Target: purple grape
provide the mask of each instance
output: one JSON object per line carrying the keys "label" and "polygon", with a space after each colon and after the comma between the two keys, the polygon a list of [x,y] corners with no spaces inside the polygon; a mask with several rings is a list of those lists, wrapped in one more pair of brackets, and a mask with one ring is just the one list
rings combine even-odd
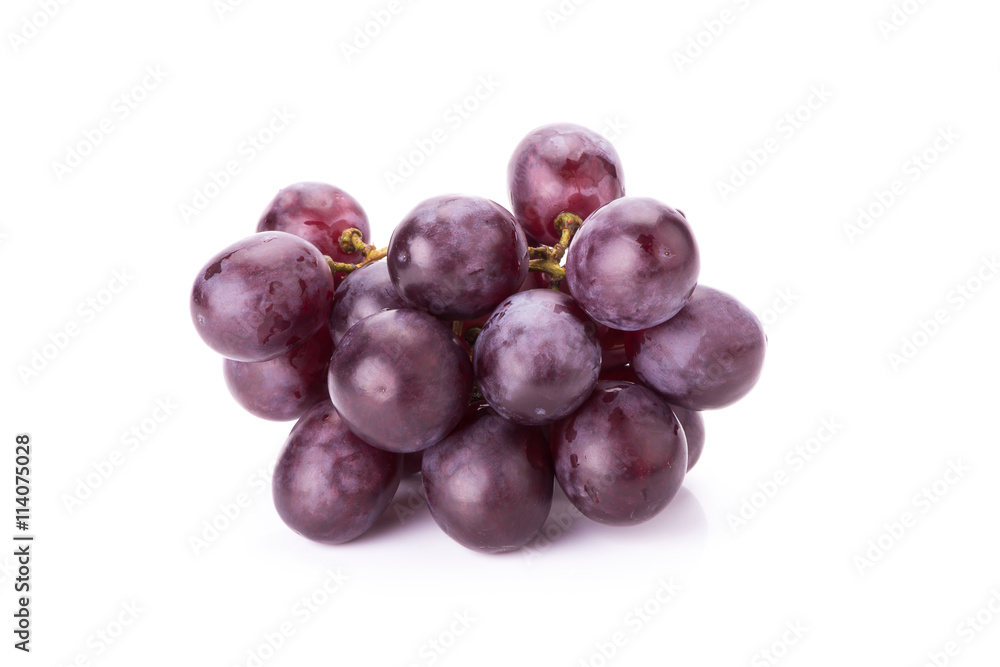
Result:
{"label": "purple grape", "polygon": [[688,299],[697,282],[700,261],[697,245],[686,219],[673,209],[655,200],[646,198],[624,198],[611,203],[596,212],[587,219],[573,239],[566,262],[567,279],[575,299],[594,320],[613,329],[628,331],[643,329],[662,323],[677,313]]}
{"label": "purple grape", "polygon": [[371,445],[394,452],[412,452],[424,449],[442,439],[461,419],[472,393],[472,369],[468,354],[461,341],[440,321],[428,314],[410,309],[398,309],[378,313],[356,323],[340,341],[330,361],[329,390],[333,403],[353,432]]}
{"label": "purple grape", "polygon": [[485,324],[474,346],[474,369],[479,388],[483,396],[499,414],[520,424],[537,425],[550,423],[569,414],[587,398],[596,383],[601,363],[601,352],[596,333],[596,326],[569,296],[555,290],[536,289],[515,294],[504,301]]}
{"label": "purple grape", "polygon": [[760,375],[765,355],[766,337],[760,322],[750,310],[728,294],[705,286],[698,286],[688,303],[675,317],[655,327],[626,334],[626,351],[631,365],[641,381],[661,394],[672,404],[698,411],[725,407],[742,398],[756,383]]}
{"label": "purple grape", "polygon": [[426,200],[409,213],[393,232],[388,248],[388,271],[399,294],[409,305],[447,320],[470,320],[487,314],[520,286],[528,271],[528,246],[523,232],[508,211],[494,202],[479,197],[445,196]]}
{"label": "purple grape", "polygon": [[553,224],[559,214],[565,212],[573,213],[584,219],[600,207],[624,195],[624,184],[620,158],[611,143],[599,134],[581,126],[565,123],[558,123],[537,128],[524,138],[516,148],[508,166],[508,182],[514,214],[528,236],[539,244],[554,245],[560,240],[560,233]]}
{"label": "purple grape", "polygon": [[277,421],[297,419],[311,406],[328,398],[327,379],[329,362],[333,347],[329,331],[322,326],[312,337],[286,354],[267,361],[255,362],[242,362],[226,359],[223,363],[224,376],[229,390],[238,403],[248,411],[261,418]]}
{"label": "purple grape", "polygon": [[369,446],[352,433],[328,400],[312,407],[294,426],[279,457],[273,477],[272,489],[275,506],[281,519],[297,533],[314,540],[333,543],[343,543],[356,538],[370,529],[392,500],[401,478],[402,456]]}
{"label": "purple grape", "polygon": [[355,323],[369,316],[382,311],[406,307],[406,304],[398,294],[390,279],[386,263],[379,261],[349,273],[336,291],[330,316],[330,328],[334,344],[338,344],[343,336]]}
{"label": "purple grape", "polygon": [[190,308],[197,332],[210,347],[227,358],[239,361],[263,361],[283,355],[310,337],[327,322],[334,293],[333,277],[328,265],[316,247],[298,237],[282,232],[266,232],[252,235],[226,248],[210,260],[199,273],[192,289]]}
{"label": "purple grape", "polygon": [[691,410],[672,404],[671,408],[681,425],[686,437],[688,455],[687,472],[691,470],[700,458],[704,447],[705,439],[705,429],[703,417],[700,412]]}
{"label": "purple grape", "polygon": [[[688,466],[686,470],[690,471],[700,458],[705,443],[705,429],[702,413],[671,404],[670,408],[678,419],[685,433],[688,451]],[[599,381],[624,381],[636,384],[643,384],[629,364],[612,368],[603,368],[599,377]]]}
{"label": "purple grape", "polygon": [[505,419],[483,403],[469,408],[466,416],[458,427],[442,441],[425,451],[422,466],[422,478],[428,505],[432,516],[445,533],[469,549],[491,553],[512,551],[526,544],[541,528],[548,516],[553,497],[553,469],[548,445],[539,428],[516,424]]}
{"label": "purple grape", "polygon": [[614,525],[632,525],[648,520],[660,512],[680,489],[687,467],[687,449],[684,431],[669,405],[648,388],[627,382],[600,382],[590,397],[569,417],[552,425],[550,440],[554,458],[556,478],[572,504],[586,516],[598,522]]}
{"label": "purple grape", "polygon": [[[283,231],[307,240],[319,249],[322,254],[330,256],[335,262],[356,263],[364,259],[359,252],[346,253],[340,248],[339,240],[342,233],[349,228],[358,228],[366,242],[370,237],[369,221],[360,204],[351,196],[337,187],[323,183],[311,182],[300,182],[288,186],[280,190],[264,211],[258,223],[257,231]],[[343,274],[338,274],[335,281],[339,283],[343,278]]]}

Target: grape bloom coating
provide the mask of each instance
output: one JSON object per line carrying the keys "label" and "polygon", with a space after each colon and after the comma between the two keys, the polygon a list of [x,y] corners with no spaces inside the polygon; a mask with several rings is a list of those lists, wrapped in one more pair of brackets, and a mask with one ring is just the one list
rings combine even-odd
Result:
{"label": "grape bloom coating", "polygon": [[705,286],[698,286],[684,308],[673,318],[655,327],[626,334],[626,354],[640,381],[660,393],[672,404],[698,411],[725,407],[745,396],[756,383],[761,373],[766,347],[766,336],[760,322],[752,311],[728,294]]}
{"label": "grape bloom coating", "polygon": [[631,331],[655,326],[671,318],[683,307],[697,283],[700,265],[698,248],[687,220],[675,209],[650,198],[623,198],[610,203],[590,216],[573,239],[572,249],[567,258],[566,272],[570,290],[583,309],[596,321],[613,329]]}
{"label": "grape bloom coating", "polygon": [[583,405],[571,416],[554,424],[550,436],[557,480],[571,502],[588,518],[611,525],[633,525],[650,519],[665,507],[681,487],[687,468],[687,446],[684,432],[669,405],[649,389],[632,383],[602,381]]}
{"label": "grape bloom coating", "polygon": [[428,506],[435,521],[449,536],[470,549],[493,553],[514,550],[526,544],[541,528],[549,514],[553,492],[553,469],[549,449],[540,429],[517,424],[503,418],[485,404],[470,406],[461,424],[441,442],[423,452],[422,479]]}
{"label": "grape bloom coating", "polygon": [[572,412],[586,399],[596,384],[601,364],[601,350],[594,325],[568,295],[549,289],[534,289],[513,295],[503,302],[485,324],[474,346],[475,375],[484,398],[500,415],[518,423],[532,425],[548,424]]}
{"label": "grape bloom coating", "polygon": [[585,219],[598,208],[624,195],[624,182],[620,158],[611,143],[599,134],[581,126],[567,123],[558,123],[537,128],[526,136],[516,148],[508,166],[508,183],[515,216],[527,235],[537,243],[553,245],[559,241],[560,233],[552,226],[559,213],[568,212]]}
{"label": "grape bloom coating", "polygon": [[238,403],[251,413],[264,419],[279,421],[296,419],[313,405],[328,398],[327,383],[327,369],[333,346],[329,331],[322,326],[312,337],[286,354],[267,361],[255,362],[240,362],[229,359],[223,361],[224,376],[228,388]]}
{"label": "grape bloom coating", "polygon": [[388,248],[388,268],[391,279],[401,297],[410,305],[445,319],[468,320],[487,315],[502,301],[517,290],[528,274],[528,246],[523,231],[506,209],[487,199],[463,196],[443,196],[424,201],[409,213],[393,232]]}
{"label": "grape bloom coating", "polygon": [[275,468],[272,484],[273,497],[278,514],[289,527],[306,537],[318,541],[340,543],[352,540],[368,530],[391,502],[401,479],[403,456],[369,446],[352,433],[328,400],[312,407],[296,424],[289,435]]}
{"label": "grape bloom coating", "polygon": [[332,402],[352,431],[369,444],[389,451],[405,453],[418,451],[433,445],[449,433],[461,420],[472,393],[472,368],[466,349],[458,338],[440,321],[426,313],[410,309],[386,310],[356,323],[340,341],[331,358],[329,372],[329,391]]}
{"label": "grape bloom coating", "polygon": [[361,268],[352,272],[342,281],[335,294],[330,316],[330,330],[334,344],[338,344],[350,328],[359,321],[384,310],[402,308],[407,306],[392,284],[386,262],[379,262]]}
{"label": "grape bloom coating", "polygon": [[282,232],[266,232],[252,235],[226,248],[210,260],[197,275],[191,294],[190,307],[196,329],[208,346],[225,357],[238,361],[265,361],[285,354],[326,325],[334,293],[334,280],[327,263],[315,246],[296,236]]}
{"label": "grape bloom coating", "polygon": [[[342,233],[351,228],[359,230],[364,240],[370,239],[370,228],[367,216],[360,204],[344,190],[328,184],[313,182],[300,182],[288,186],[280,190],[264,211],[258,223],[257,231],[281,231],[293,234],[313,244],[323,254],[338,262],[360,262],[359,252],[346,252],[341,248],[339,240]],[[334,277],[338,284],[345,277],[341,274]]]}

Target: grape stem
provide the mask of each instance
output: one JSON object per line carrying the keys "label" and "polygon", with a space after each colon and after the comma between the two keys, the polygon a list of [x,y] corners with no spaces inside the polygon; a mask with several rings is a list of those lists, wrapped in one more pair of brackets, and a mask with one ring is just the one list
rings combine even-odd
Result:
{"label": "grape stem", "polygon": [[339,262],[334,261],[330,256],[324,256],[333,273],[349,273],[386,257],[388,253],[388,248],[379,249],[374,245],[365,243],[361,231],[355,228],[351,228],[344,231],[339,239],[339,245],[344,252],[351,254],[362,251],[364,257],[363,261],[355,264]]}
{"label": "grape stem", "polygon": [[529,270],[546,273],[550,276],[551,287],[556,288],[566,275],[565,269],[561,266],[561,262],[575,234],[582,224],[583,220],[578,216],[569,212],[562,212],[555,218],[554,225],[561,235],[558,243],[552,247],[546,246],[534,247],[529,249]]}
{"label": "grape stem", "polygon": [[[564,212],[555,218],[554,225],[561,235],[558,243],[553,246],[541,246],[529,248],[529,271],[548,273],[553,288],[558,288],[559,282],[565,278],[566,273],[561,263],[574,235],[584,221],[574,213]],[[338,240],[342,250],[347,253],[361,252],[365,257],[362,261],[354,264],[334,261],[330,256],[324,256],[332,272],[346,274],[385,258],[388,253],[388,248],[379,248],[365,242],[361,232],[354,227],[344,231]]]}

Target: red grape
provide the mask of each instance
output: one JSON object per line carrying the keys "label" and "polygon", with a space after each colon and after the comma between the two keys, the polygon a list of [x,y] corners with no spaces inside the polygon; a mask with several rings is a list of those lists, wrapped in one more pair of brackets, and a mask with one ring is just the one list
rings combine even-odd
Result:
{"label": "red grape", "polygon": [[687,447],[684,432],[669,405],[648,388],[627,382],[605,382],[599,383],[593,393],[575,413],[552,425],[550,438],[555,464],[556,479],[574,506],[586,516],[598,522],[615,525],[632,525],[648,520],[661,511],[680,489],[687,467]]}
{"label": "red grape", "polygon": [[352,433],[328,400],[312,407],[294,426],[284,446],[275,469],[272,484],[273,498],[278,514],[286,524],[299,534],[317,541],[340,543],[355,539],[370,528],[390,503],[399,484],[402,470],[402,456],[369,446]]}
{"label": "red grape", "polygon": [[282,232],[266,232],[252,235],[226,248],[210,260],[197,275],[191,294],[190,309],[197,331],[210,347],[225,357],[239,361],[263,361],[283,355],[310,337],[327,322],[334,293],[333,279],[329,266],[315,246],[298,237]]}
{"label": "red grape", "polygon": [[[340,247],[339,238],[346,229],[357,228],[366,242],[370,237],[369,221],[360,204],[351,196],[339,188],[324,183],[310,182],[300,182],[288,186],[280,190],[264,211],[258,223],[257,231],[283,231],[303,238],[317,247],[322,254],[330,256],[335,262],[356,263],[364,259],[359,252],[345,253]],[[338,273],[337,284],[344,276]]]}
{"label": "red grape", "polygon": [[499,306],[484,326],[474,346],[474,365],[477,382],[484,398],[502,416],[522,424],[535,425],[550,423],[570,413],[586,399],[596,383],[601,364],[601,351],[596,335],[596,326],[569,296],[555,290],[534,289],[512,295]]}
{"label": "red grape", "polygon": [[469,407],[466,417],[444,440],[423,452],[422,478],[429,509],[436,522],[449,536],[470,549],[492,553],[512,551],[526,544],[542,527],[550,510],[553,492],[553,467],[547,443],[539,428],[516,424],[503,418],[485,404]]}
{"label": "red grape", "polygon": [[353,432],[373,446],[396,452],[413,452],[426,448],[442,439],[461,419],[472,393],[472,369],[468,355],[461,341],[440,321],[428,314],[410,308],[380,312],[356,323],[341,340],[330,361],[329,390],[333,403]]}
{"label": "red grape", "polygon": [[388,248],[388,271],[400,296],[412,306],[447,320],[470,320],[488,314],[504,299],[518,289],[528,272],[528,248],[524,233],[508,211],[494,202],[479,197],[446,196],[430,199],[418,205],[394,230]]}
{"label": "red grape", "polygon": [[330,328],[334,343],[338,344],[343,336],[355,323],[369,316],[385,310],[406,307],[406,304],[398,294],[390,279],[386,262],[375,262],[349,273],[336,291],[330,316]]}
{"label": "red grape", "polygon": [[767,339],[760,321],[750,310],[730,295],[705,286],[699,286],[685,306],[675,317],[655,327],[626,334],[626,351],[631,365],[641,381],[661,394],[672,404],[699,411],[724,407],[742,398],[758,381],[763,364]]}
{"label": "red grape", "polygon": [[508,166],[508,182],[514,214],[527,235],[537,243],[552,246],[560,240],[560,233],[554,226],[555,217],[564,212],[573,213],[584,219],[600,207],[624,195],[623,175],[620,158],[611,143],[599,134],[578,125],[560,123],[540,127],[528,134],[516,148]]}
{"label": "red grape", "polygon": [[232,395],[240,405],[256,416],[269,420],[282,421],[296,419],[317,402],[328,399],[327,379],[329,362],[333,347],[329,331],[322,326],[312,337],[286,354],[267,361],[255,362],[242,362],[226,359],[223,363],[225,381]]}
{"label": "red grape", "polygon": [[643,329],[662,323],[677,313],[689,297],[697,282],[700,263],[698,249],[687,220],[673,209],[653,199],[641,198],[624,198],[611,203],[591,215],[573,238],[566,264],[567,279],[574,298],[594,320],[611,328],[628,331]]}

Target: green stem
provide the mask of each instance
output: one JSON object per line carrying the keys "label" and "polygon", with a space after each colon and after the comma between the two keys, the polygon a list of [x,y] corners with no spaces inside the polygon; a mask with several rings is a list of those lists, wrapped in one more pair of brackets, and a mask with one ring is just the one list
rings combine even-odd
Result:
{"label": "green stem", "polygon": [[560,240],[553,246],[542,246],[529,249],[529,270],[549,274],[552,288],[558,288],[559,282],[565,278],[566,274],[565,270],[561,265],[562,260],[575,234],[582,224],[583,220],[574,213],[564,212],[558,215],[554,222],[554,227],[561,232]]}
{"label": "green stem", "polygon": [[[583,222],[581,218],[573,213],[563,212],[554,220],[554,227],[561,232],[560,240],[553,246],[529,247],[529,271],[548,273],[553,287],[557,288],[560,281],[564,279],[566,274],[565,270],[560,264],[575,234]],[[330,256],[324,256],[333,272],[346,274],[385,258],[388,252],[388,248],[379,249],[363,240],[362,232],[355,228],[350,228],[342,233],[339,239],[339,245],[343,251],[350,254],[361,252],[365,256],[362,261],[354,264],[334,261]],[[456,334],[461,335],[460,329]]]}

